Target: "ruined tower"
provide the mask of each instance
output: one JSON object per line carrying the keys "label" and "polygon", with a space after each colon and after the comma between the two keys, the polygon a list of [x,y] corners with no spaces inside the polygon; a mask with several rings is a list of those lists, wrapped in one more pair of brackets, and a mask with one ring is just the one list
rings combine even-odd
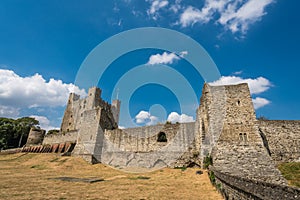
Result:
{"label": "ruined tower", "polygon": [[215,86],[205,85],[203,91],[204,93],[202,97],[197,118],[199,121],[202,140],[201,150],[203,159],[206,153],[213,157],[213,164],[216,169],[222,172],[242,177],[259,180],[263,180],[267,182],[285,184],[285,180],[281,175],[278,169],[276,169],[274,161],[272,160],[265,147],[256,122],[256,117],[248,85],[245,82],[244,84],[221,86]]}
{"label": "ruined tower", "polygon": [[101,99],[101,90],[96,87],[91,87],[88,92],[87,97],[80,99],[80,96],[73,93],[70,94],[62,122],[61,129],[61,134],[69,136],[68,140],[73,141],[75,135],[76,145],[74,149],[73,155],[81,156],[86,160],[93,163],[95,162],[99,162],[101,158],[101,153],[103,140],[103,136],[105,129],[110,130],[114,129],[118,127],[118,120],[120,108],[120,101],[116,100],[113,102],[113,106],[106,102]]}

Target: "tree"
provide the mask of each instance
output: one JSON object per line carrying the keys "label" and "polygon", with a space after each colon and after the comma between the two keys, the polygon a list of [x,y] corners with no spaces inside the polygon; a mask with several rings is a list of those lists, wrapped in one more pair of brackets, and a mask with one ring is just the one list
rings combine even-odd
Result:
{"label": "tree", "polygon": [[9,143],[14,139],[12,139],[14,135],[15,130],[15,126],[14,121],[13,119],[4,118],[0,118],[0,149],[4,149],[9,148]]}
{"label": "tree", "polygon": [[39,124],[39,122],[33,118],[27,117],[22,117],[24,118],[15,119],[17,120],[6,118],[0,118],[0,147],[1,149],[12,148],[20,147],[24,145],[25,145],[31,127]]}

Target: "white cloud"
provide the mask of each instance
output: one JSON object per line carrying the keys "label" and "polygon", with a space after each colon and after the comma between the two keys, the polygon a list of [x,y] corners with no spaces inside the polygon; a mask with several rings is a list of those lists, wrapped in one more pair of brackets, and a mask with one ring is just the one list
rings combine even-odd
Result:
{"label": "white cloud", "polygon": [[169,53],[165,52],[162,54],[151,55],[147,64],[151,65],[158,64],[171,64],[176,60],[178,60],[188,54],[188,52],[187,51],[183,51],[179,53],[179,56],[178,56],[174,53]]}
{"label": "white cloud", "polygon": [[270,101],[264,98],[259,97],[255,97],[257,98],[252,99],[255,110],[256,109],[263,107],[266,105],[270,104]]}
{"label": "white cloud", "polygon": [[148,15],[152,15],[154,20],[158,19],[157,18],[157,12],[161,9],[167,6],[170,3],[166,0],[152,0],[151,5],[149,10],[147,11]]}
{"label": "white cloud", "polygon": [[206,0],[204,6],[200,9],[190,6],[187,7],[180,16],[179,24],[183,27],[191,26],[196,23],[207,23],[211,21],[215,21],[215,24],[219,24],[225,27],[225,29],[229,30],[233,33],[239,32],[245,34],[251,24],[261,20],[262,16],[266,15],[265,9],[267,6],[274,2],[274,0],[248,0],[244,1],[240,0],[233,0],[229,1],[225,0]]}
{"label": "white cloud", "polygon": [[[251,94],[260,94],[268,90],[272,86],[271,82],[267,79],[263,77],[259,77],[255,79],[251,79],[251,78],[244,79],[240,77],[234,76],[222,76],[220,79],[214,82],[208,84],[215,86],[222,85],[233,85],[243,83],[248,83],[248,84],[250,91]],[[271,102],[265,98],[257,97],[253,99],[252,99],[255,110],[269,104]]]}
{"label": "white cloud", "polygon": [[218,12],[222,12],[224,9],[224,7],[228,1],[224,0],[206,0],[204,7],[200,10],[194,7],[190,6],[186,8],[183,12],[180,17],[180,24],[184,27],[186,27],[194,24],[198,22],[202,23],[206,23],[212,20],[215,13],[216,14]]}
{"label": "white cloud", "polygon": [[237,71],[232,74],[236,75],[240,75],[244,72],[242,71]]}
{"label": "white cloud", "polygon": [[190,25],[192,25],[198,22],[207,22],[207,20],[205,20],[205,16],[201,13],[201,11],[191,6],[188,7],[188,8],[184,10],[180,17],[180,25],[181,23],[182,27],[186,27]]}
{"label": "white cloud", "polygon": [[145,123],[149,118],[150,120],[150,113],[146,111],[141,111],[135,116],[136,122],[136,123],[140,124]]}
{"label": "white cloud", "polygon": [[189,115],[183,114],[180,115],[176,112],[171,112],[168,117],[167,120],[168,121],[174,123],[178,122],[181,123],[194,122],[194,120],[192,116],[187,116]]}
{"label": "white cloud", "polygon": [[62,106],[66,104],[68,97],[70,92],[74,92],[83,96],[87,93],[73,84],[64,83],[60,80],[56,80],[52,78],[47,82],[41,75],[37,74],[30,76],[26,77],[22,77],[18,75],[14,72],[10,70],[0,69],[0,105],[5,106],[13,107],[17,109],[47,106],[53,107],[58,106]]}
{"label": "white cloud", "polygon": [[180,52],[179,56],[180,54],[180,57],[184,58],[187,54],[188,56],[188,51],[184,51]]}
{"label": "white cloud", "polygon": [[135,117],[135,121],[138,125],[139,124],[154,125],[155,124],[158,122],[158,118],[156,116],[152,116],[149,112],[145,111],[144,112],[143,110],[139,112]]}
{"label": "white cloud", "polygon": [[127,127],[122,126],[118,126],[119,129],[125,129]]}
{"label": "white cloud", "polygon": [[243,83],[248,83],[251,95],[252,94],[259,94],[267,90],[272,86],[271,82],[267,79],[263,77],[259,77],[255,79],[247,78],[249,79],[244,79],[240,77],[234,76],[222,76],[220,79],[209,84],[214,86],[221,85],[231,85]]}
{"label": "white cloud", "polygon": [[39,123],[41,128],[46,130],[47,131],[54,129],[58,130],[60,129],[59,127],[55,127],[50,125],[50,122],[48,118],[44,116],[31,115],[31,116],[29,117],[34,118],[39,121]]}
{"label": "white cloud", "polygon": [[265,8],[265,7],[274,2],[274,0],[250,0],[246,2],[239,8],[237,6],[237,2],[228,5],[227,9],[222,13],[221,12],[221,16],[218,20],[219,23],[223,25],[232,32],[234,33],[238,31],[244,33],[248,30],[249,26],[249,25],[261,20],[262,16],[266,15]]}
{"label": "white cloud", "polygon": [[183,9],[182,8],[181,4],[181,0],[177,0],[174,2],[176,3],[170,6],[170,10],[174,12],[175,14],[179,12],[179,10]]}
{"label": "white cloud", "polygon": [[19,113],[20,109],[13,106],[8,106],[0,105],[0,117],[2,117],[15,118],[19,116]]}
{"label": "white cloud", "polygon": [[[159,122],[159,118],[150,114],[149,112],[145,111],[140,111],[135,117],[135,121],[137,124],[144,125],[144,124],[149,125],[153,125],[158,123]],[[168,116],[167,121],[174,123],[178,122],[181,123],[194,122],[194,120],[192,116],[187,116],[189,115],[183,114],[180,115],[176,112],[171,112]]]}

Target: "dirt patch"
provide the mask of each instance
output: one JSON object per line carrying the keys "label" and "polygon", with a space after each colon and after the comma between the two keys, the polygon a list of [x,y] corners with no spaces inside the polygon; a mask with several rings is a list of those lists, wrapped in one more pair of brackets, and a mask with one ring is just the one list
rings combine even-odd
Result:
{"label": "dirt patch", "polygon": [[[91,165],[80,158],[70,157],[61,157],[55,154],[10,154],[10,155],[0,155],[0,199],[187,199],[218,200],[224,199],[222,197],[211,184],[205,170],[201,175],[196,174],[198,169],[193,169],[189,168],[183,171],[179,169],[171,169],[167,168],[147,173],[126,173],[101,164]],[[57,179],[58,177],[73,178],[74,181],[68,182]],[[89,181],[95,179],[104,179],[104,181],[90,183]],[[88,181],[79,181],[78,179],[83,180]]]}

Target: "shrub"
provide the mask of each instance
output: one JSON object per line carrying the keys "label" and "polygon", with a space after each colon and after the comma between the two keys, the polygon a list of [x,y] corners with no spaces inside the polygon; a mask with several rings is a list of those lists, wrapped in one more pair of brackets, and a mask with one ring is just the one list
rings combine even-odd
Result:
{"label": "shrub", "polygon": [[204,158],[203,167],[204,169],[208,169],[209,165],[213,165],[213,161],[211,156],[209,155],[208,155]]}

